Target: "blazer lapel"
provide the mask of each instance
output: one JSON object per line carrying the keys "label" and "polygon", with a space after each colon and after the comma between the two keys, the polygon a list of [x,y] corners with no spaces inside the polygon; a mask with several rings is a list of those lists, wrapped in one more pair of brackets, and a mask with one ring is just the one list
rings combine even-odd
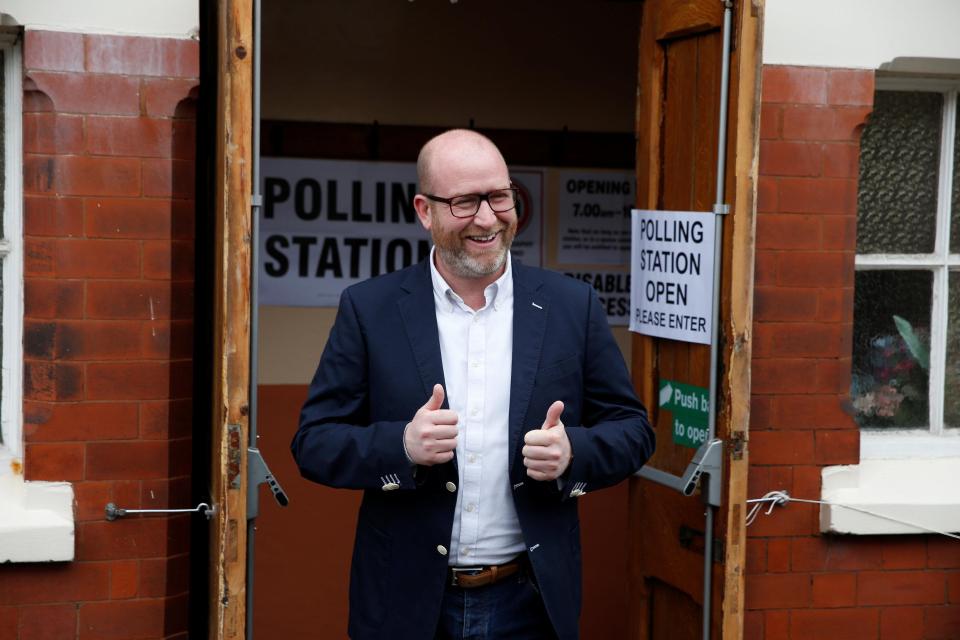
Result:
{"label": "blazer lapel", "polygon": [[[421,261],[418,268],[412,270],[401,286],[409,294],[399,299],[398,306],[406,334],[411,346],[424,389],[424,401],[429,397],[435,384],[440,383],[446,389],[442,361],[429,261]],[[433,469],[443,477],[454,480],[458,478],[457,460],[455,450],[453,459],[446,464],[434,466]],[[449,400],[445,393],[442,409],[449,409]]]}
{"label": "blazer lapel", "polygon": [[[409,294],[400,298],[398,304],[406,335],[411,345],[424,390],[424,401],[431,395],[434,384],[439,383],[446,387],[443,370],[431,277],[428,262],[424,261],[412,271],[401,286]],[[449,408],[446,396],[442,407]]]}
{"label": "blazer lapel", "polygon": [[539,290],[542,284],[537,271],[525,268],[517,262],[513,262],[514,278],[513,345],[509,418],[510,439],[509,468],[513,469],[522,434],[529,430],[531,420],[538,425],[543,417],[527,417],[527,411],[540,358],[550,300]]}

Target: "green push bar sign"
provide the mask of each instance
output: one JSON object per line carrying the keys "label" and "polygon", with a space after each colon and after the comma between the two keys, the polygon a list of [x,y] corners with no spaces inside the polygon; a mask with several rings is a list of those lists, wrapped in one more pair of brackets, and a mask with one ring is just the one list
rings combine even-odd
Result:
{"label": "green push bar sign", "polygon": [[661,378],[659,388],[659,405],[662,410],[670,411],[673,418],[672,431],[674,443],[685,447],[698,448],[707,441],[707,437],[710,406],[708,389]]}

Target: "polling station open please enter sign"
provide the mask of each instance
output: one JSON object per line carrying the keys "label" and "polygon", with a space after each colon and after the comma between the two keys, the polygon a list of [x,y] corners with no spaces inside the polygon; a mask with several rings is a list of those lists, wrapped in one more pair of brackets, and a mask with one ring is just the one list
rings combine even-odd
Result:
{"label": "polling station open please enter sign", "polygon": [[713,318],[712,303],[716,222],[714,215],[695,212],[632,210],[631,272],[631,307],[630,330],[646,335],[702,344],[711,344]]}
{"label": "polling station open please enter sign", "polygon": [[674,443],[685,447],[698,448],[707,441],[710,406],[708,389],[662,378],[659,385],[659,406],[661,411],[670,411],[672,418],[671,431]]}

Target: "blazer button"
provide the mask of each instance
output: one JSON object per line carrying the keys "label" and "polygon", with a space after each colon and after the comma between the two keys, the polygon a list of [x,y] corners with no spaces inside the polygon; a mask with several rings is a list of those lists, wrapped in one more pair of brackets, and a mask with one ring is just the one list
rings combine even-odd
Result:
{"label": "blazer button", "polygon": [[436,549],[439,554],[443,556],[446,556],[448,552],[445,546],[441,545],[437,545]]}
{"label": "blazer button", "polygon": [[457,488],[456,484],[452,482],[447,482],[445,486],[448,492],[452,492],[450,493],[456,492]]}
{"label": "blazer button", "polygon": [[391,482],[383,485],[382,488],[383,491],[391,491],[400,488],[400,485],[396,483]]}

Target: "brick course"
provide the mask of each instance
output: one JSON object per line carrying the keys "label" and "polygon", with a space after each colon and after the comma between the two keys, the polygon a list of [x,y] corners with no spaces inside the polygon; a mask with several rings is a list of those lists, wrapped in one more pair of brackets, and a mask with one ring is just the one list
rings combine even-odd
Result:
{"label": "brick course", "polygon": [[193,269],[194,99],[200,58],[196,41],[64,33],[27,30],[24,45],[24,222],[25,236],[24,403],[25,475],[27,480],[68,480],[73,482],[76,502],[76,559],[71,563],[7,565],[0,567],[0,638],[14,640],[45,638],[185,638],[189,564],[189,516],[104,520],[104,506],[110,501],[127,508],[181,506],[190,498]]}

